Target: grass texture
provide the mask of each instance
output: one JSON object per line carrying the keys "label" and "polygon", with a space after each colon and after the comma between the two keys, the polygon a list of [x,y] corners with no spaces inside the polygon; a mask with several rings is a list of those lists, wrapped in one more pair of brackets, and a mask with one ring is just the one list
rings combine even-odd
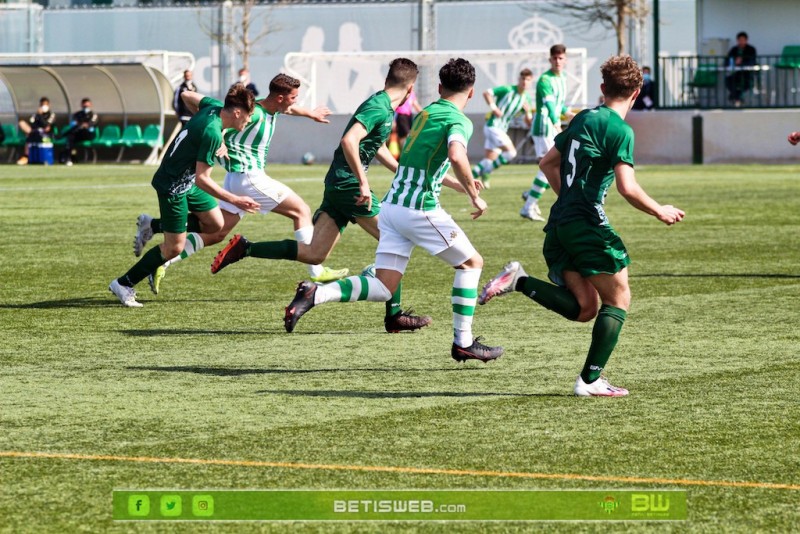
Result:
{"label": "grass texture", "polygon": [[[131,245],[138,213],[157,213],[156,195],[149,185],[153,167],[77,165],[71,168],[0,166],[0,532],[398,532],[791,531],[800,526],[800,416],[797,357],[800,317],[800,166],[653,166],[636,170],[640,183],[656,200],[686,209],[687,219],[671,229],[631,207],[612,188],[607,203],[608,215],[630,251],[633,306],[607,370],[611,382],[632,390],[624,399],[577,399],[570,394],[588,347],[592,324],[571,323],[515,293],[476,310],[474,331],[488,343],[504,345],[507,353],[497,362],[456,364],[450,357],[452,269],[417,249],[404,280],[404,304],[433,317],[434,324],[418,333],[385,334],[382,303],[331,304],[313,309],[290,336],[283,331],[282,313],[307,269],[293,262],[246,259],[212,276],[208,269],[219,243],[170,268],[157,298],[143,282],[137,289],[145,308],[125,309],[107,290],[108,283],[134,264]],[[111,493],[114,488],[499,489],[687,489],[690,520],[683,523],[470,523],[120,524],[111,521]],[[486,216],[471,222],[467,198],[446,190],[441,200],[486,260],[481,284],[512,259],[520,260],[531,275],[544,277],[541,224],[521,219],[519,194],[530,185],[534,167],[513,165],[498,170],[484,196],[490,206]],[[356,272],[373,261],[376,242],[358,227],[349,227],[326,264]],[[269,172],[299,193],[314,210],[321,200],[324,166],[274,166]],[[247,216],[237,229],[254,240],[293,238],[290,220],[272,214]],[[376,167],[369,172],[373,188],[380,195],[389,187],[389,173]],[[205,463],[145,462],[130,458],[205,459]],[[549,191],[542,202],[546,214],[554,197]],[[400,469],[368,471],[369,466]],[[33,451],[57,457],[31,457]]]}

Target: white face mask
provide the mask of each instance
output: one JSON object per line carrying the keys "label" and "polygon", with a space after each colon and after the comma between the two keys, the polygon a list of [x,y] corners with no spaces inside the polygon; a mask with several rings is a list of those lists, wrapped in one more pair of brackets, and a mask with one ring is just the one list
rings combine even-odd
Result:
{"label": "white face mask", "polygon": [[89,113],[91,112],[91,107],[84,107],[83,110],[83,112],[88,114]]}
{"label": "white face mask", "polygon": [[49,110],[50,109],[48,105],[47,106],[46,104],[41,106],[41,109],[43,113],[47,113]]}
{"label": "white face mask", "polygon": [[244,83],[248,80],[248,79],[247,75],[241,75],[239,78],[239,82]]}

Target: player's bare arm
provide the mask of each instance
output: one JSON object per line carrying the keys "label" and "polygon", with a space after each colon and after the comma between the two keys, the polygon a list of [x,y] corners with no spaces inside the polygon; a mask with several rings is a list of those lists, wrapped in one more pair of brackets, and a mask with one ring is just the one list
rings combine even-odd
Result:
{"label": "player's bare arm", "polygon": [[561,178],[560,173],[560,169],[561,153],[554,147],[552,147],[539,162],[539,167],[545,175],[549,184],[556,196],[560,195]]}
{"label": "player's bare arm", "polygon": [[378,150],[375,157],[378,161],[393,173],[396,173],[398,166],[398,161],[394,157],[388,148],[385,143]]}
{"label": "player's bare arm", "polygon": [[356,121],[348,130],[343,137],[340,143],[346,160],[359,182],[360,193],[356,201],[356,205],[367,205],[368,209],[371,209],[371,193],[366,173],[360,160],[360,156],[359,152],[360,142],[365,138],[368,133],[364,125]]}
{"label": "player's bare arm", "polygon": [[199,93],[191,91],[183,91],[180,96],[184,103],[192,114],[198,113],[199,109],[199,104],[204,96]]}
{"label": "player's bare arm", "polygon": [[213,168],[204,162],[198,161],[196,164],[196,176],[195,181],[198,187],[218,199],[225,201],[238,207],[250,213],[254,213],[261,207],[258,203],[248,196],[240,196],[232,194],[219,186],[215,181],[211,179],[211,172]]}
{"label": "player's bare arm", "polygon": [[330,109],[325,106],[319,106],[313,110],[296,105],[292,105],[285,113],[287,115],[305,117],[321,123],[327,123],[331,122],[327,118],[331,113]]}
{"label": "player's bare arm", "polygon": [[681,221],[685,215],[683,211],[671,205],[661,205],[649,196],[641,187],[636,180],[633,167],[624,163],[620,163],[615,166],[615,182],[618,190],[623,197],[633,206],[638,209],[655,217],[662,222],[668,225],[671,225]]}
{"label": "player's bare arm", "polygon": [[[442,185],[450,188],[460,193],[466,194],[466,191],[457,178],[450,174],[446,174],[442,181]],[[473,179],[473,184],[478,191],[484,190],[484,183],[479,179]]]}
{"label": "player's bare arm", "polygon": [[489,106],[490,109],[495,116],[500,117],[502,116],[502,111],[497,107],[493,91],[490,89],[484,92],[483,95],[484,99]]}
{"label": "player's bare arm", "polygon": [[467,154],[466,147],[459,142],[455,141],[448,144],[448,158],[450,161],[452,170],[455,174],[456,178],[470,199],[473,206],[476,210],[471,215],[473,219],[476,219],[485,213],[488,207],[486,203],[479,195],[479,190],[475,187]]}

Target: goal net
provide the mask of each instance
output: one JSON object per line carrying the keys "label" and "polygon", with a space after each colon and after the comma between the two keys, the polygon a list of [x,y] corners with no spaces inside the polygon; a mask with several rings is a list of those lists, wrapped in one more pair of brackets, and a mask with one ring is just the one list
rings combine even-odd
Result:
{"label": "goal net", "polygon": [[[550,68],[548,48],[537,48],[524,50],[395,51],[375,52],[335,52],[289,53],[284,57],[284,69],[286,73],[301,80],[303,87],[298,102],[305,107],[328,106],[334,114],[351,114],[367,97],[383,88],[389,62],[398,57],[405,57],[415,62],[420,68],[420,74],[415,89],[418,99],[423,106],[438,98],[438,69],[451,58],[461,57],[470,61],[476,69],[475,97],[467,106],[466,113],[481,113],[486,111],[486,106],[480,94],[487,89],[500,85],[517,83],[519,72],[524,68],[528,68],[534,73],[534,80]],[[567,78],[568,95],[566,101],[571,107],[587,107],[587,49],[571,48],[567,51],[568,60],[565,70]],[[532,86],[531,95],[536,90]]]}

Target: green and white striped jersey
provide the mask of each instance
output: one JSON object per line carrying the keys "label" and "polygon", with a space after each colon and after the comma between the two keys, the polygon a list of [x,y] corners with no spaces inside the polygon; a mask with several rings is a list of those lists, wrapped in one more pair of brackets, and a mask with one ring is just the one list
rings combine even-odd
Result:
{"label": "green and white striped jersey", "polygon": [[423,109],[414,120],[399,160],[397,171],[390,188],[383,201],[389,203],[423,211],[429,211],[440,207],[439,198],[443,179],[450,167],[448,156],[448,147],[451,142],[461,143],[466,148],[473,131],[472,122],[449,100],[441,99]]}
{"label": "green and white striped jersey", "polygon": [[530,96],[527,92],[519,93],[516,85],[505,85],[493,88],[492,92],[494,96],[496,105],[502,112],[502,117],[497,117],[491,110],[486,116],[487,126],[499,128],[504,131],[508,130],[510,122],[513,118],[523,107],[527,102],[529,110],[532,106],[532,102]]}
{"label": "green and white striped jersey", "polygon": [[546,137],[551,127],[559,122],[562,114],[568,111],[565,100],[567,91],[566,74],[556,75],[552,70],[548,70],[539,79],[536,86],[536,108],[531,129],[531,136]]}
{"label": "green and white striped jersey", "polygon": [[229,159],[222,159],[222,164],[228,172],[244,172],[256,170],[263,170],[266,166],[269,147],[276,125],[278,113],[271,115],[257,104],[249,125],[241,132],[232,129],[225,132],[224,138],[228,151]]}

